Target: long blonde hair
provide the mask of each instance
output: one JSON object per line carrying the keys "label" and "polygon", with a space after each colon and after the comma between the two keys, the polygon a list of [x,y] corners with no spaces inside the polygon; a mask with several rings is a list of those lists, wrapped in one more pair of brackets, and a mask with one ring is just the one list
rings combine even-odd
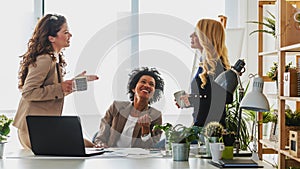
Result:
{"label": "long blonde hair", "polygon": [[225,31],[223,25],[218,21],[210,19],[203,19],[199,20],[196,26],[196,34],[203,49],[204,57],[200,66],[204,69],[200,75],[199,76],[202,82],[201,87],[203,89],[207,82],[207,75],[214,75],[218,60],[221,60],[222,64],[226,70],[230,68],[230,64],[228,58],[228,52],[227,48],[225,44]]}

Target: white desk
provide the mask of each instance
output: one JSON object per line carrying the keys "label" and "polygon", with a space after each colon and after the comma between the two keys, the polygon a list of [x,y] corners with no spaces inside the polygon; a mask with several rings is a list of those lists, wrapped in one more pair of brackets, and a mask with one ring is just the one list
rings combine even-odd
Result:
{"label": "white desk", "polygon": [[[0,169],[98,169],[160,169],[215,169],[217,168],[208,163],[209,159],[194,158],[190,158],[189,161],[183,162],[178,162],[171,160],[173,159],[169,157],[135,158],[122,157],[108,158],[95,157],[81,158],[65,158],[53,157],[41,158],[29,157],[25,155],[32,152],[19,151],[20,156],[18,157],[8,153],[6,158],[0,160]],[[259,164],[264,166],[264,169],[271,169],[271,166],[263,162],[259,162]]]}

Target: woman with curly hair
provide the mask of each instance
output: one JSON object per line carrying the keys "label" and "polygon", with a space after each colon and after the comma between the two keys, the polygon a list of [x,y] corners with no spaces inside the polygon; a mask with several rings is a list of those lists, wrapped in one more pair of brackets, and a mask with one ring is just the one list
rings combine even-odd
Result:
{"label": "woman with curly hair", "polygon": [[155,124],[162,125],[162,116],[160,111],[159,111],[149,105],[159,100],[162,96],[164,88],[164,82],[159,73],[155,68],[150,68],[144,67],[142,68],[133,70],[130,75],[127,88],[130,101],[114,101],[113,103],[106,112],[105,116],[101,119],[100,128],[97,135],[94,140],[96,147],[129,147],[152,148],[160,139],[161,135],[161,131],[152,131]]}
{"label": "woman with curly hair", "polygon": [[[15,116],[13,125],[18,128],[18,134],[21,145],[26,149],[30,149],[31,147],[26,121],[26,115],[45,115],[59,116],[62,114],[64,99],[65,96],[73,92],[72,85],[73,80],[64,80],[63,77],[65,73],[64,68],[66,65],[62,51],[65,48],[70,46],[70,39],[72,35],[69,31],[68,25],[64,16],[58,15],[48,14],[40,19],[35,28],[33,34],[28,43],[28,48],[25,54],[21,56],[22,60],[20,64],[19,75],[19,82],[18,87],[22,93],[17,112]],[[86,76],[89,81],[97,80],[99,78],[95,75],[85,75],[86,71],[84,71],[78,76]]]}

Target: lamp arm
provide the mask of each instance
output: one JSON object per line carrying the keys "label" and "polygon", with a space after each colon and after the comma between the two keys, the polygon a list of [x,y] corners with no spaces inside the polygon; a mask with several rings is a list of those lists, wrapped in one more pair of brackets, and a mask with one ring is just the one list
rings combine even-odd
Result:
{"label": "lamp arm", "polygon": [[235,71],[234,72],[236,73],[238,81],[239,87],[239,97],[237,105],[238,111],[238,120],[237,133],[235,142],[236,146],[236,154],[239,155],[240,143],[240,132],[241,124],[242,114],[242,110],[243,109],[239,108],[241,100],[243,99],[244,95],[244,89],[241,82],[239,74]]}

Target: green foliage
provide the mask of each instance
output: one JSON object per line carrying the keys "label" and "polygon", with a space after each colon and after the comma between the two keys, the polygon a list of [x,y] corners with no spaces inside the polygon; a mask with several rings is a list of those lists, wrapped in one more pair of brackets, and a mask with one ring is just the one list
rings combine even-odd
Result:
{"label": "green foliage", "polygon": [[300,126],[300,111],[298,110],[294,112],[292,110],[288,109],[286,110],[285,111],[285,115],[286,125],[289,126]]}
{"label": "green foliage", "polygon": [[165,131],[163,132],[167,132],[172,126],[172,124],[168,123],[166,123],[162,125],[158,125],[156,124],[153,129],[154,130],[155,130],[159,129]]}
{"label": "green foliage", "polygon": [[7,140],[7,136],[10,132],[10,124],[11,124],[13,120],[6,117],[5,115],[1,115],[0,118],[0,142],[6,141]]}
{"label": "green foliage", "polygon": [[262,25],[266,27],[268,29],[260,29],[252,31],[249,35],[251,35],[258,32],[262,32],[265,33],[270,34],[274,37],[276,38],[276,31],[275,22],[276,18],[275,17],[271,12],[267,11],[267,13],[271,16],[269,17],[263,17],[263,18],[265,22],[251,21],[246,22],[248,23],[252,23]]}
{"label": "green foliage", "polygon": [[[263,116],[263,120],[261,121],[257,121],[260,123],[276,122],[277,122],[277,118],[275,114],[272,112],[275,110],[270,110],[272,111],[265,112],[261,112]],[[246,112],[248,116],[248,120],[254,121],[255,119],[256,113],[257,113],[256,111],[248,110],[244,110],[245,114]]]}
{"label": "green foliage", "polygon": [[178,124],[174,126],[173,126],[169,123],[167,123],[163,125],[155,125],[153,130],[160,129],[168,133],[169,139],[170,142],[175,143],[189,143],[195,140],[198,140],[200,135],[202,131],[202,127],[194,126],[188,127],[181,125],[183,124]]}
{"label": "green foliage", "polygon": [[[241,100],[238,88],[237,88],[234,93],[234,99],[232,103],[226,105],[226,124],[225,128],[229,131],[237,131],[238,125],[239,107],[239,100]],[[243,116],[247,116],[241,118],[240,130],[239,134],[240,148],[243,150],[247,150],[247,148],[250,142],[250,137],[249,135],[246,117],[248,116],[247,114],[243,114]],[[245,95],[247,91],[249,86],[249,82],[248,82],[244,91]]]}
{"label": "green foliage", "polygon": [[[277,62],[273,62],[273,67],[272,65],[270,69],[267,73],[267,76],[272,80],[276,81],[278,78],[278,64]],[[289,62],[285,67],[285,72],[288,72],[291,67],[292,63],[293,62]]]}

